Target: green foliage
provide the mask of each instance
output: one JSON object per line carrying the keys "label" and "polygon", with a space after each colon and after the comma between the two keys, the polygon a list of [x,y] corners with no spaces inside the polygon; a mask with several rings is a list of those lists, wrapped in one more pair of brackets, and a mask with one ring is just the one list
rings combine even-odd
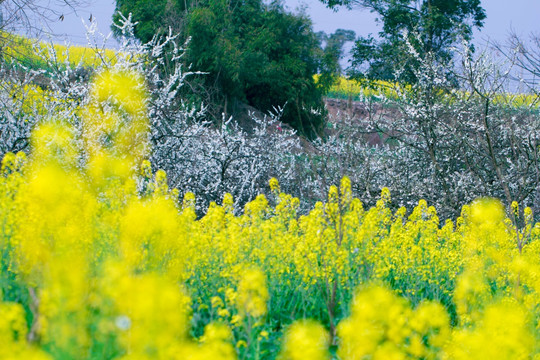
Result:
{"label": "green foliage", "polygon": [[329,35],[323,32],[319,32],[318,35],[321,43],[325,43],[324,49],[322,51],[320,68],[319,72],[321,75],[318,79],[318,83],[326,94],[330,89],[338,81],[343,72],[339,61],[343,58],[344,47],[345,43],[355,40],[355,32],[351,30],[337,29],[335,33]]}
{"label": "green foliage", "polygon": [[418,62],[408,54],[407,46],[412,45],[421,58],[424,54],[431,53],[435,54],[435,61],[450,65],[453,57],[451,48],[459,39],[471,40],[473,28],[481,28],[486,17],[485,10],[481,7],[480,0],[423,0],[419,1],[407,0],[320,0],[331,8],[342,5],[351,7],[355,5],[367,9],[376,14],[378,18],[383,24],[383,28],[379,35],[380,40],[374,39],[371,35],[357,40],[353,53],[353,71],[357,77],[367,77],[372,79],[389,80],[397,80],[394,73],[396,69],[403,69],[402,80],[412,83],[417,82],[412,69],[417,68]]}
{"label": "green foliage", "polygon": [[[137,25],[134,30],[134,35],[143,42],[145,43],[151,40],[154,35],[161,35],[166,32],[167,28],[162,25],[166,15],[167,6],[168,0],[155,0],[151,1],[141,0],[116,0],[116,9],[118,12],[113,15],[113,22],[118,23],[121,18],[120,13],[126,14],[131,13],[133,17],[137,21]],[[113,26],[112,29],[119,36],[119,30]]]}
{"label": "green foliage", "polygon": [[217,118],[221,118],[221,112],[234,113],[238,104],[246,103],[262,111],[272,111],[275,106],[284,108],[283,121],[291,125],[305,136],[314,137],[322,131],[324,119],[322,97],[324,89],[317,85],[312,77],[320,67],[320,40],[312,30],[311,21],[304,15],[296,15],[287,12],[279,0],[266,4],[261,0],[203,0],[195,2],[157,2],[145,0],[130,1],[118,0],[116,9],[125,14],[131,12],[138,23],[134,34],[142,41],[147,41],[155,34],[160,35],[170,26],[173,31],[181,34],[180,41],[190,39],[188,51],[185,58],[186,64],[193,64],[194,69],[208,72],[200,80],[205,90],[205,99],[211,106]]}

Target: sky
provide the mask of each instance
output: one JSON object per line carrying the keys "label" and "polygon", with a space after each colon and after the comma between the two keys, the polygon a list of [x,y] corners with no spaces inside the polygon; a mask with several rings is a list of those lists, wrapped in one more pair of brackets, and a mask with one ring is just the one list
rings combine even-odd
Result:
{"label": "sky", "polygon": [[[508,38],[508,34],[512,31],[521,36],[526,37],[532,33],[540,33],[540,0],[482,0],[482,5],[486,11],[487,17],[484,27],[481,31],[475,33],[475,41],[480,45],[488,39],[494,41],[503,42]],[[336,12],[328,9],[319,0],[284,0],[289,10],[293,11],[299,7],[306,6],[306,11],[312,19],[314,30],[330,33],[339,28],[354,30],[358,36],[366,36],[371,33],[375,35],[380,31],[380,25],[375,20],[374,14],[362,9],[356,9],[352,10],[342,9]],[[51,25],[54,34],[53,39],[58,42],[68,41],[74,44],[85,45],[86,41],[84,22],[88,25],[90,16],[97,21],[99,30],[106,35],[110,32],[111,17],[115,6],[115,0],[86,0],[86,6],[77,9],[76,13],[68,9],[62,9],[56,10],[64,15],[62,21],[56,19]],[[60,1],[49,1],[54,7]],[[114,46],[114,42],[110,42],[110,46]]]}
{"label": "sky", "polygon": [[[527,36],[532,32],[540,33],[540,0],[482,0],[482,7],[486,10],[487,18],[481,31],[475,33],[475,38],[479,41],[484,41],[488,39],[504,42],[511,30],[515,31],[518,35]],[[332,32],[339,28],[354,30],[358,36],[365,36],[370,33],[375,34],[379,32],[381,27],[375,20],[375,15],[364,9],[356,9],[350,10],[344,9],[334,12],[326,8],[320,1],[292,0],[286,0],[287,5],[293,9],[303,4],[308,6],[308,11],[314,23],[314,27],[316,31]]]}

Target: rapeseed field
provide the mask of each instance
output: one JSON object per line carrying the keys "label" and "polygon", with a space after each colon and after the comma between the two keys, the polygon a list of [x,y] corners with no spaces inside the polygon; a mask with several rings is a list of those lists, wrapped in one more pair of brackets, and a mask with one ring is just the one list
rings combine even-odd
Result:
{"label": "rapeseed field", "polygon": [[316,204],[308,215],[298,215],[299,200],[281,191],[278,179],[270,179],[271,197],[261,195],[246,205],[242,214],[234,212],[232,196],[225,194],[220,205],[212,203],[202,218],[195,213],[196,198],[190,192],[180,200],[177,189],[168,189],[166,172],[153,169],[147,159],[151,151],[148,138],[147,93],[141,76],[129,70],[114,70],[96,75],[88,102],[80,111],[83,125],[79,128],[57,117],[41,123],[33,130],[30,155],[8,153],[2,161],[0,180],[0,358],[5,359],[389,359],[526,359],[540,357],[540,223],[534,224],[532,210],[513,205],[508,214],[497,199],[481,199],[463,206],[460,218],[440,222],[435,209],[421,199],[414,209],[396,208],[388,189],[383,189],[377,205],[365,209],[359,199],[353,198],[348,177],[328,189],[328,200]]}

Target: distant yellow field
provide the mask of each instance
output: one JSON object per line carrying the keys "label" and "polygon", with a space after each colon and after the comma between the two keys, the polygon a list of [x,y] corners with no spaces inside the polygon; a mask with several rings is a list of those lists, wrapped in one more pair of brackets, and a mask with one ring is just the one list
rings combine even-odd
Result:
{"label": "distant yellow field", "polygon": [[[355,101],[374,100],[376,101],[385,99],[394,100],[398,99],[401,93],[410,90],[410,86],[404,86],[394,83],[386,81],[359,81],[340,77],[336,83],[331,87],[327,95],[329,98],[346,99],[351,99]],[[526,107],[537,108],[539,105],[539,97],[535,94],[526,94],[502,93],[494,97],[494,102],[497,104],[518,107]],[[463,91],[461,95],[466,96],[469,94]],[[317,81],[318,76],[314,77]]]}
{"label": "distant yellow field", "polygon": [[53,64],[59,65],[68,64],[72,67],[96,67],[104,62],[110,64],[115,64],[118,55],[116,51],[111,49],[100,49],[81,46],[54,44],[48,43],[11,34],[2,33],[0,36],[3,38],[4,45],[2,51],[5,61],[16,60],[26,64],[33,64],[39,67],[47,67]]}

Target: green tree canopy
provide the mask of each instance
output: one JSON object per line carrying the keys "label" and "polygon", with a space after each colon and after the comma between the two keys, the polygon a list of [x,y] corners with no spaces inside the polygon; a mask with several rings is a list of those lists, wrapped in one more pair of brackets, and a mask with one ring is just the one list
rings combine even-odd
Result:
{"label": "green tree canopy", "polygon": [[[382,22],[383,26],[378,40],[370,36],[357,39],[353,54],[353,70],[358,77],[363,77],[387,80],[394,80],[394,70],[405,63],[409,68],[414,67],[414,60],[405,55],[408,41],[421,56],[429,52],[435,55],[435,60],[450,65],[453,57],[451,48],[459,39],[471,40],[474,28],[481,28],[486,17],[485,10],[481,7],[480,0],[320,0],[329,7],[334,8],[338,6],[359,7],[368,9],[377,15],[377,19]],[[414,77],[410,71],[405,73],[407,81],[414,82]]]}
{"label": "green tree canopy", "polygon": [[340,62],[344,55],[344,46],[347,42],[351,42],[355,40],[355,32],[351,30],[337,29],[334,33],[330,34],[323,32],[318,32],[317,34],[322,45],[320,66],[319,71],[320,76],[318,82],[318,83],[325,91],[329,89],[343,72]]}
{"label": "green tree canopy", "polygon": [[170,25],[173,31],[181,34],[181,41],[190,39],[186,60],[194,69],[207,72],[202,78],[210,102],[217,105],[216,110],[232,113],[237,103],[246,103],[262,111],[272,110],[274,106],[284,107],[283,121],[287,122],[304,135],[312,137],[321,132],[324,118],[322,96],[323,88],[315,83],[313,76],[321,67],[320,40],[313,31],[311,22],[306,15],[288,13],[279,0],[268,4],[261,0],[200,0],[196,1],[136,0],[117,0],[116,10],[126,14],[131,12],[134,20],[138,22],[134,35],[142,41],[149,41],[153,35],[165,33]]}

